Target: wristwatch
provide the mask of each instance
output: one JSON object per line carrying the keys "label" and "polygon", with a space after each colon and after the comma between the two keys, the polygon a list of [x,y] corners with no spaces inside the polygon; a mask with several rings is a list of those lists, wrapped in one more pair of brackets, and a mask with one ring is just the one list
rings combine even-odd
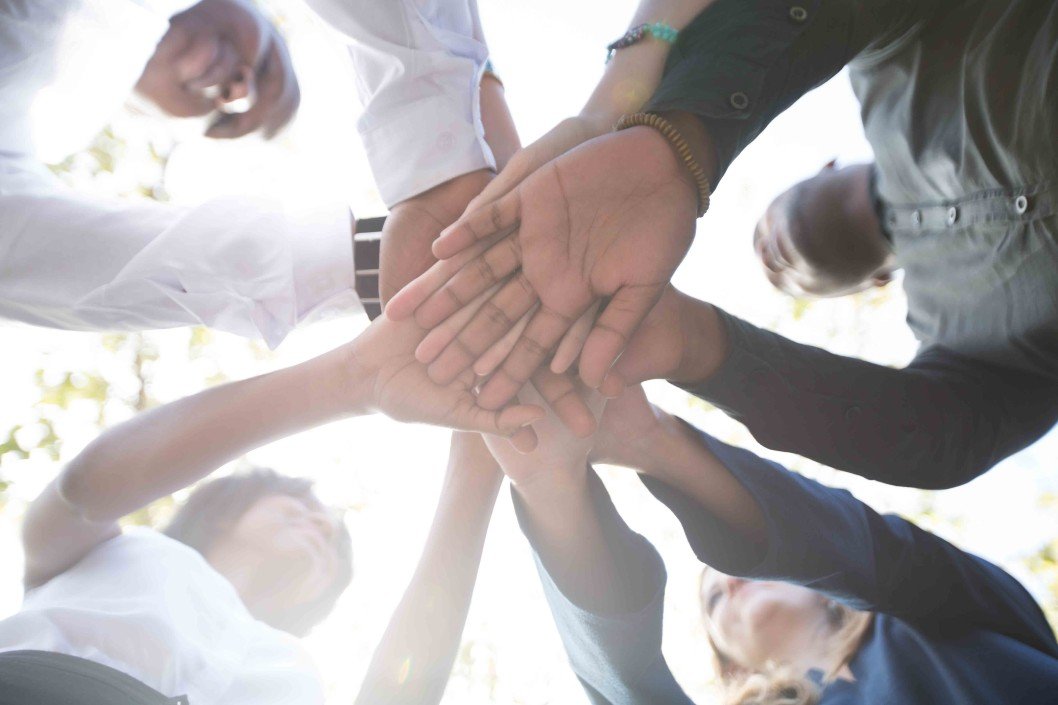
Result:
{"label": "wristwatch", "polygon": [[385,216],[357,219],[353,241],[355,289],[370,320],[375,320],[382,312],[379,288],[379,271],[381,232],[386,220]]}

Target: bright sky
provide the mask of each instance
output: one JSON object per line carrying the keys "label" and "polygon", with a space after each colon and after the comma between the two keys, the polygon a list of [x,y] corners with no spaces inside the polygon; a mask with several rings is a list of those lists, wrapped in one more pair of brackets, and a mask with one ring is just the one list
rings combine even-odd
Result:
{"label": "bright sky", "polygon": [[[772,197],[835,157],[845,163],[870,159],[847,78],[843,74],[806,98],[778,120],[735,164],[714,196],[712,210],[700,223],[696,243],[675,280],[683,290],[797,339],[888,364],[902,364],[911,358],[916,345],[903,323],[904,303],[897,283],[884,294],[816,304],[795,321],[792,302],[770,289],[752,257],[750,238],[755,220]],[[333,618],[307,640],[337,702],[350,702],[373,648],[414,567],[430,519],[446,459],[447,434],[439,430],[399,425],[381,417],[339,423],[252,452],[250,461],[317,478],[324,499],[353,508],[348,519],[354,539],[357,577]],[[288,16],[288,34],[304,93],[299,122],[275,145],[252,140],[217,144],[193,137],[197,124],[179,127],[183,141],[170,162],[166,186],[175,202],[192,204],[223,193],[264,193],[293,201],[333,199],[349,202],[359,215],[377,215],[381,207],[353,128],[357,109],[345,53],[296,1],[275,2]],[[446,698],[447,703],[573,703],[586,702],[565,661],[525,543],[517,531],[505,490],[499,501],[466,634],[466,649]],[[635,4],[632,0],[480,0],[483,23],[522,138],[527,142],[579,108],[602,70],[605,45],[622,32]],[[1011,566],[1053,532],[1053,522],[1035,502],[1043,487],[1055,487],[1050,461],[1057,442],[1052,436],[970,486],[935,497],[934,511],[957,528],[963,546]],[[711,676],[694,598],[696,566],[676,523],[626,472],[610,471],[604,476],[631,524],[657,544],[669,567],[665,655],[688,692],[704,698]],[[239,339],[219,334],[204,360],[186,361],[187,331],[152,334],[161,351],[153,393],[160,399],[177,398],[202,378],[203,367],[241,378],[315,355],[355,335],[366,322],[357,318],[325,322],[294,333],[274,355],[254,356]],[[123,361],[102,349],[98,335],[0,327],[6,363],[0,371],[0,429],[17,424],[34,401],[33,370],[100,369],[120,380]],[[17,501],[0,516],[0,562],[9,567],[0,577],[0,616],[18,608]],[[654,384],[651,397],[726,439],[751,443],[746,431],[717,412],[705,412],[676,390]],[[880,508],[914,512],[926,505],[923,493],[882,487],[785,459],[845,485]],[[30,498],[60,467],[46,458],[4,462],[3,475],[15,481],[16,500]],[[89,441],[83,421],[59,432],[67,438],[64,460]],[[120,125],[134,131],[141,122],[124,118]]]}

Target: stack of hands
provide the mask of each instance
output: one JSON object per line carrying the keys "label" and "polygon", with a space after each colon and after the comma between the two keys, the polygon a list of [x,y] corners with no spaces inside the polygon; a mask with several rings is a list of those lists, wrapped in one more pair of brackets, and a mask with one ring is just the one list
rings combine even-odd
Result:
{"label": "stack of hands", "polygon": [[[646,126],[613,132],[613,123],[631,106],[607,103],[596,96],[608,94],[606,77],[580,116],[566,119],[534,143],[515,152],[499,175],[473,173],[395,207],[387,226],[388,241],[413,244],[388,260],[414,270],[405,277],[391,275],[385,326],[417,327],[423,337],[413,350],[414,360],[426,368],[419,382],[443,389],[454,385],[473,395],[474,413],[492,426],[489,432],[510,435],[518,449],[532,449],[535,434],[527,427],[511,431],[511,420],[530,423],[539,419],[546,404],[576,437],[589,437],[597,425],[586,396],[589,390],[613,399],[628,385],[657,377],[687,383],[706,378],[723,360],[727,347],[721,323],[711,307],[677,292],[668,282],[692,244],[699,203],[694,181],[665,136]],[[669,115],[688,134],[695,134],[696,119]],[[532,388],[535,403],[518,403],[519,393]],[[703,163],[710,163],[708,142],[698,141]],[[397,291],[392,282],[403,283],[425,268],[425,272]],[[471,427],[461,420],[444,424],[459,428]]]}
{"label": "stack of hands", "polygon": [[[532,426],[549,408],[577,438],[589,437],[597,426],[587,391],[613,398],[627,385],[651,378],[691,381],[706,375],[724,356],[723,336],[708,306],[678,294],[668,283],[692,242],[699,205],[695,182],[665,136],[649,126],[613,132],[618,117],[640,109],[660,78],[668,46],[647,42],[617,53],[580,114],[562,121],[536,142],[520,150],[498,82],[486,76],[481,85],[482,120],[501,173],[484,170],[460,176],[394,206],[384,234],[380,285],[387,315],[351,346],[353,376],[369,375],[371,395],[356,394],[360,407],[377,409],[403,421],[419,421],[510,437],[517,449],[530,450],[536,442]],[[260,130],[269,138],[292,118],[300,95],[287,49],[274,26],[245,0],[204,0],[174,18],[137,84],[137,90],[169,114],[183,117],[217,113],[206,134],[215,137],[236,137]],[[712,152],[695,117],[666,114],[694,146],[699,162],[709,167]],[[688,3],[673,19],[688,22],[705,3]]]}
{"label": "stack of hands", "polygon": [[[429,331],[413,319],[396,320],[384,315],[341,351],[346,363],[340,368],[348,398],[358,412],[380,411],[399,421],[420,422],[508,437],[519,451],[528,452],[537,445],[536,425],[561,422],[575,438],[587,439],[595,432],[603,394],[563,370],[556,373],[554,361],[527,372],[528,383],[514,388],[510,396],[486,395],[501,382],[504,389],[511,383],[499,367],[514,347],[520,326],[506,331],[502,340],[477,357],[466,356],[459,366],[442,367],[438,355],[442,350],[462,350],[458,335],[465,323],[481,314],[498,287],[494,286]],[[606,397],[621,397],[625,385],[652,379],[692,382],[706,378],[722,363],[725,352],[720,321],[711,307],[665,285],[660,299],[628,342],[621,357],[603,386]]]}

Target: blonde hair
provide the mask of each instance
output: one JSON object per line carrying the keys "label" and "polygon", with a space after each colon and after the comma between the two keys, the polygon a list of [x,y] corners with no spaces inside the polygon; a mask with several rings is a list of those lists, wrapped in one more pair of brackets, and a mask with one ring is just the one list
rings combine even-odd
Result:
{"label": "blonde hair", "polygon": [[[817,705],[821,694],[818,685],[802,673],[797,672],[787,665],[770,664],[760,671],[748,670],[735,662],[723,652],[709,635],[708,640],[713,651],[715,672],[719,675],[725,691],[724,705]],[[873,617],[872,613],[855,610],[838,602],[831,602],[831,608],[835,611],[837,625],[828,639],[827,653],[833,657],[834,668],[824,675],[823,682],[827,683],[835,679],[841,670],[847,666],[863,641]],[[705,567],[699,578],[699,596],[702,584],[709,568]]]}

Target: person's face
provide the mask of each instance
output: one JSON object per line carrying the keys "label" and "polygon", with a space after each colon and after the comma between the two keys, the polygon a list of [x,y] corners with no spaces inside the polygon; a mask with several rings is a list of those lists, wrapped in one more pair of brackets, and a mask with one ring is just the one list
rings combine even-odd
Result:
{"label": "person's face", "polygon": [[878,250],[877,235],[872,233],[870,225],[850,216],[846,203],[853,189],[867,189],[864,175],[827,166],[816,176],[800,183],[776,198],[768,207],[756,227],[753,238],[754,249],[766,277],[773,286],[792,296],[840,296],[887,284],[893,278],[890,269],[880,266],[884,261]]}
{"label": "person's face", "polygon": [[710,637],[721,651],[744,669],[758,670],[768,663],[796,663],[806,655],[818,652],[821,646],[819,640],[824,638],[828,603],[825,597],[807,588],[782,582],[754,581],[729,576],[709,569],[702,579],[700,599],[704,622]]}
{"label": "person's face", "polygon": [[336,580],[340,565],[338,549],[339,529],[336,515],[312,496],[300,497],[277,494],[263,497],[251,506],[239,519],[225,538],[251,565],[253,570],[260,573],[260,582],[272,586],[278,598],[291,605],[307,604],[320,597]]}

